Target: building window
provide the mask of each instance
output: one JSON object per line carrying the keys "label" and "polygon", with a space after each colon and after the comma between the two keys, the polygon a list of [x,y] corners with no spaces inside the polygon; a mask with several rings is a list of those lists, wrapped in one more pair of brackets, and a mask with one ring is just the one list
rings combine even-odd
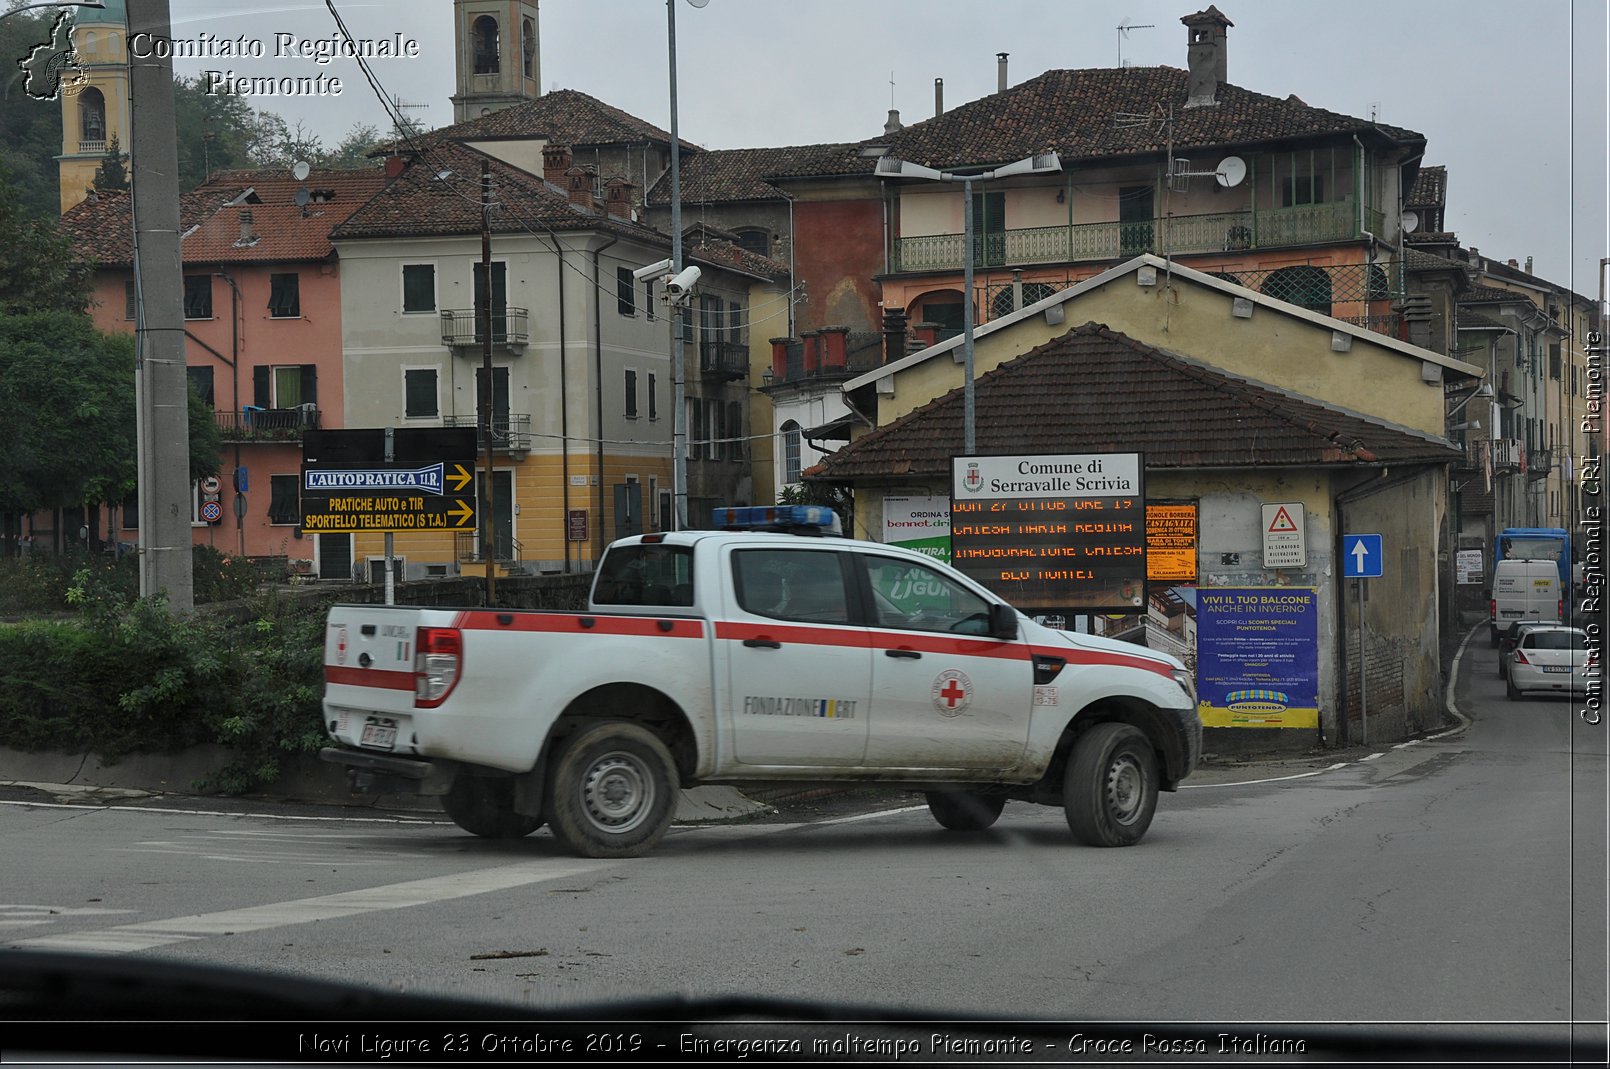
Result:
{"label": "building window", "polygon": [[657,402],[657,375],[651,372],[647,377],[647,399],[648,417],[650,421],[655,421],[659,418]]}
{"label": "building window", "polygon": [[124,319],[133,320],[137,318],[138,306],[134,281],[125,281],[125,304]]}
{"label": "building window", "polygon": [[353,538],[351,533],[317,534],[317,573],[321,579],[334,580],[350,580],[353,576],[352,560]]}
{"label": "building window", "polygon": [[184,280],[184,313],[186,320],[209,319],[213,318],[212,303],[212,280],[210,275],[185,275]]}
{"label": "building window", "polygon": [[637,392],[637,371],[628,368],[624,373],[625,404],[624,411],[625,417],[629,419],[636,419],[638,415]]}
{"label": "building window", "polygon": [[653,290],[654,281],[650,279],[644,281],[643,305],[647,321],[652,321],[656,320],[654,295]]}
{"label": "building window", "polygon": [[404,368],[405,408],[405,417],[411,419],[436,418],[440,413],[438,395],[438,368]]}
{"label": "building window", "polygon": [[770,236],[768,231],[763,229],[748,229],[737,231],[737,244],[742,248],[761,256],[770,256]]}
{"label": "building window", "polygon": [[209,366],[193,366],[186,369],[190,386],[201,399],[210,407],[215,407],[214,392],[214,369]]}
{"label": "building window", "polygon": [[1297,175],[1281,179],[1281,207],[1290,207],[1299,205],[1324,203],[1324,175]]}
{"label": "building window", "polygon": [[684,424],[686,439],[685,455],[687,460],[698,460],[700,445],[704,436],[703,406],[699,398],[685,398],[685,419]]}
{"label": "building window", "polygon": [[535,59],[537,46],[535,25],[531,19],[527,18],[522,21],[522,38],[523,74],[525,78],[534,78]]}
{"label": "building window", "polygon": [[270,525],[295,525],[300,522],[299,505],[299,491],[300,475],[294,474],[271,474],[271,494],[268,512]]}
{"label": "building window", "polygon": [[783,446],[783,481],[787,484],[800,482],[801,472],[801,429],[797,423],[790,421],[782,426]]}
{"label": "building window", "polygon": [[489,15],[483,15],[475,19],[472,29],[473,71],[476,75],[496,74],[500,72],[499,40],[499,28],[497,20]]}
{"label": "building window", "polygon": [[704,456],[710,460],[724,459],[725,442],[724,411],[722,403],[718,400],[705,400],[705,428],[708,438]]}
{"label": "building window", "polygon": [[742,346],[742,330],[744,318],[744,312],[743,305],[737,301],[730,301],[729,306],[729,342],[735,346]]}
{"label": "building window", "polygon": [[692,310],[688,308],[684,308],[679,312],[681,324],[682,337],[684,344],[692,344],[695,340],[695,335]]}
{"label": "building window", "polygon": [[742,406],[740,402],[727,402],[726,435],[730,440],[727,444],[727,458],[734,461],[741,461],[745,459],[745,442],[742,427]]}
{"label": "building window", "polygon": [[1300,307],[1327,315],[1331,313],[1332,293],[1330,278],[1324,270],[1309,265],[1282,268],[1275,271],[1264,282],[1262,288],[1264,294]]}
{"label": "building window", "polygon": [[1562,353],[1561,346],[1557,343],[1551,343],[1549,347],[1549,377],[1557,382],[1562,379]]}
{"label": "building window", "polygon": [[316,389],[317,367],[311,364],[302,365],[260,366],[253,369],[253,405],[263,409],[284,409],[317,403]]}
{"label": "building window", "polygon": [[402,312],[407,313],[428,313],[436,311],[436,284],[434,264],[403,264],[402,269],[403,295],[403,303]]}
{"label": "building window", "polygon": [[625,267],[617,267],[617,310],[620,315],[630,317],[635,315],[635,281],[632,276],[632,269]]}
{"label": "building window", "polygon": [[272,318],[300,318],[299,293],[299,276],[295,273],[275,273],[270,275],[271,291],[268,306]]}

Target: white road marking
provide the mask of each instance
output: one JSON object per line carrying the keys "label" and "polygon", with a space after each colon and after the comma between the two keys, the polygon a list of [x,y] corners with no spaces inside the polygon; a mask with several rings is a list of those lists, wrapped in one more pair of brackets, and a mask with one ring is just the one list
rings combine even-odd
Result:
{"label": "white road marking", "polygon": [[[0,801],[0,805],[32,809],[63,809],[91,812],[133,812],[187,817],[206,816],[261,819],[284,821],[359,823],[420,826],[443,826],[452,823],[446,819],[416,818],[376,818],[345,816],[319,816],[295,815],[255,812],[234,812],[141,806],[50,803],[27,801]],[[0,781],[0,786],[9,785]]]}
{"label": "white road marking", "polygon": [[137,951],[219,935],[236,934],[451,900],[555,880],[571,878],[612,866],[616,861],[546,859],[303,899],[120,926],[101,930],[70,933],[19,941],[11,946],[114,953]]}
{"label": "white road marking", "polygon": [[810,826],[838,825],[915,812],[924,812],[928,811],[928,805],[923,805],[899,808],[812,822]]}
{"label": "white road marking", "polygon": [[1196,784],[1184,783],[1179,785],[1179,789],[1187,789],[1252,785],[1298,779],[1311,777],[1346,767],[1347,762],[1340,762],[1331,765],[1326,768],[1303,773],[1286,776],[1255,780],[1224,783],[1200,783]]}
{"label": "white road marking", "polygon": [[1365,762],[1372,761],[1386,755],[1384,752],[1377,752],[1363,757],[1358,760],[1361,762]]}

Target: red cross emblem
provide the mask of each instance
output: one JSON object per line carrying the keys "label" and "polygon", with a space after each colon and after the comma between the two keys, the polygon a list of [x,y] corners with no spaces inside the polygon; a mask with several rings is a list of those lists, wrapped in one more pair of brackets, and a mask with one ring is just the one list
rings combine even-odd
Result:
{"label": "red cross emblem", "polygon": [[970,704],[973,691],[973,686],[969,678],[963,673],[957,670],[945,670],[935,680],[930,694],[937,710],[944,716],[953,717],[961,714]]}

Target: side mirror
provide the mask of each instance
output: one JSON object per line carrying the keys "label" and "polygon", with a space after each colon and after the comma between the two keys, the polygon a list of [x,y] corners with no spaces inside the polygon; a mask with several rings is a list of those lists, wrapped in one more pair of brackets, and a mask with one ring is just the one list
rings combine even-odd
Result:
{"label": "side mirror", "polygon": [[989,612],[989,632],[993,637],[1003,640],[1012,640],[1017,638],[1019,633],[1018,616],[1015,610],[1008,605],[1000,603],[992,603]]}

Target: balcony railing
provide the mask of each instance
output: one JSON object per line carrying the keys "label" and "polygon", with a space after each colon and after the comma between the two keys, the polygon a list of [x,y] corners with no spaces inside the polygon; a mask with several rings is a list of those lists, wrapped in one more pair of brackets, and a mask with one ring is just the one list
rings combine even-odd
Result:
{"label": "balcony railing", "polygon": [[1524,468],[1529,479],[1534,480],[1546,479],[1552,470],[1553,464],[1552,451],[1548,449],[1527,449],[1525,455],[1526,463]]}
{"label": "balcony railing", "polygon": [[1523,451],[1522,443],[1514,439],[1494,439],[1493,444],[1493,468],[1495,472],[1515,472],[1521,470]]}
{"label": "balcony railing", "polygon": [[320,429],[320,412],[316,405],[307,404],[291,408],[276,409],[245,406],[241,412],[219,411],[214,413],[221,439],[226,442],[243,441],[299,441],[306,430]]}
{"label": "balcony railing", "polygon": [[[818,366],[810,369],[806,368],[802,352],[790,352],[785,365],[785,378],[778,380],[771,372],[767,381],[768,385],[780,382],[793,382],[820,379],[842,379],[859,375],[882,366],[883,349],[880,344],[874,344],[848,353],[845,364],[839,365]],[[880,341],[882,336],[868,335]]]}
{"label": "balcony railing", "polygon": [[84,154],[106,154],[108,147],[108,142],[103,139],[91,139],[89,140],[80,140],[79,145],[79,153]]}
{"label": "balcony railing", "polygon": [[[1142,222],[1105,222],[1007,230],[1000,234],[974,238],[974,267],[1006,267],[1125,258],[1143,252],[1194,254],[1296,246],[1351,239],[1359,236],[1359,212],[1351,200],[1333,203],[1196,215],[1162,217]],[[962,270],[964,239],[960,233],[902,237],[896,240],[892,265],[897,273]],[[1365,222],[1373,233],[1380,233],[1381,212],[1365,210]]]}
{"label": "balcony railing", "polygon": [[[461,564],[477,564],[483,561],[480,531],[454,531],[455,545],[455,558]],[[519,540],[508,535],[494,536],[493,554],[495,563],[507,566],[515,564],[522,559],[523,545]]]}
{"label": "balcony railing", "polygon": [[747,376],[749,354],[746,346],[725,342],[705,341],[701,347],[700,356],[700,371],[705,377],[721,379],[737,379]]}
{"label": "balcony railing", "polygon": [[[441,336],[443,344],[453,349],[478,349],[484,345],[487,334],[487,318],[474,308],[440,311]],[[529,341],[528,324],[528,309],[508,307],[493,314],[490,320],[492,344],[516,352],[522,351]]]}
{"label": "balcony railing", "polygon": [[[509,453],[524,453],[530,451],[531,435],[531,418],[529,414],[501,414],[494,417],[491,424],[491,434],[494,452]],[[448,427],[469,427],[477,429],[477,450],[485,453],[485,443],[479,431],[479,417],[474,415],[451,415],[443,417],[443,426]]]}

